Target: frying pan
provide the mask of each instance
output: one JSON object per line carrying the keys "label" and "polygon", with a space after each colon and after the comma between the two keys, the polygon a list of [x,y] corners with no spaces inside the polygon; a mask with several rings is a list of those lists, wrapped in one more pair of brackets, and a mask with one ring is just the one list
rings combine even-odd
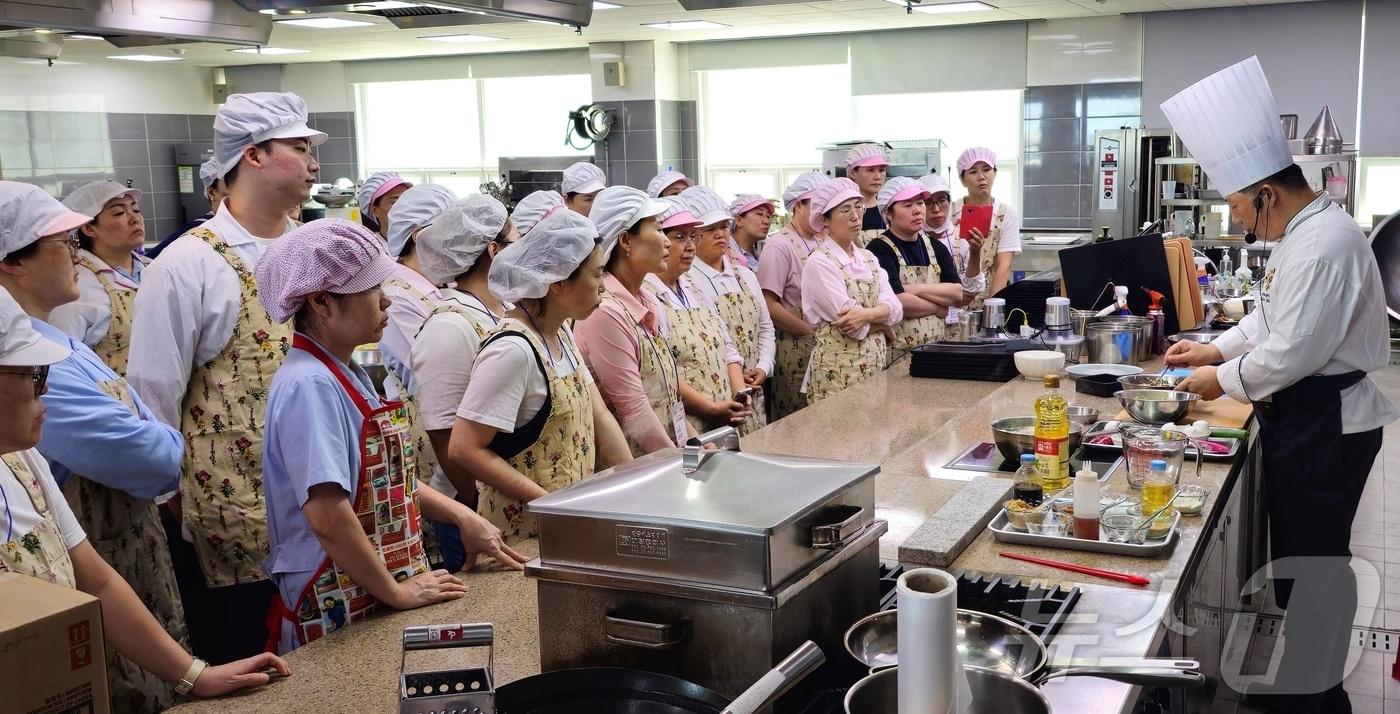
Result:
{"label": "frying pan", "polygon": [[1381,220],[1373,229],[1370,235],[1371,247],[1379,267],[1386,298],[1387,309],[1392,321],[1400,321],[1400,278],[1395,277],[1400,273],[1400,211]]}
{"label": "frying pan", "polygon": [[[1043,641],[1028,630],[1004,618],[958,608],[958,650],[967,668],[993,671],[1019,678],[1037,686],[1050,679],[1065,676],[1093,676],[1139,684],[1152,684],[1164,686],[1199,686],[1205,679],[1198,671],[1200,664],[1193,660],[1145,658],[1133,660],[1130,665],[1052,667]],[[862,618],[849,628],[844,639],[846,649],[856,660],[869,667],[878,668],[897,664],[897,610],[889,610]]]}
{"label": "frying pan", "polygon": [[497,689],[496,697],[497,714],[575,714],[582,712],[601,714],[719,714],[730,700],[709,689],[676,677],[624,668],[580,668],[548,672],[512,682]]}

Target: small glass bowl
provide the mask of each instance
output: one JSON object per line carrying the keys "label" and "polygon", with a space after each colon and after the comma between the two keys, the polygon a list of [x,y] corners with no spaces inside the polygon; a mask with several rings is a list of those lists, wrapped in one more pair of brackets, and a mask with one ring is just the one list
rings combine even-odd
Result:
{"label": "small glass bowl", "polygon": [[[1161,539],[1170,534],[1170,527],[1174,518],[1173,511],[1177,507],[1174,503],[1143,528],[1147,539]],[[1147,515],[1142,512],[1141,503],[1127,509],[1125,513],[1139,519],[1140,524]]]}
{"label": "small glass bowl", "polygon": [[1066,536],[1070,526],[1070,519],[1052,510],[1043,510],[1025,513],[1026,530],[1031,534],[1053,536]]}
{"label": "small glass bowl", "polygon": [[1148,529],[1143,523],[1139,516],[1119,513],[1102,517],[1100,521],[1101,530],[1108,542],[1140,545],[1145,543]]}
{"label": "small glass bowl", "polygon": [[1173,504],[1173,508],[1186,515],[1200,515],[1211,491],[1208,487],[1200,485],[1186,485],[1178,487],[1176,499]]}
{"label": "small glass bowl", "polygon": [[1025,516],[1028,511],[1014,509],[1004,506],[1003,508],[1008,524],[1019,530],[1025,531],[1026,527]]}

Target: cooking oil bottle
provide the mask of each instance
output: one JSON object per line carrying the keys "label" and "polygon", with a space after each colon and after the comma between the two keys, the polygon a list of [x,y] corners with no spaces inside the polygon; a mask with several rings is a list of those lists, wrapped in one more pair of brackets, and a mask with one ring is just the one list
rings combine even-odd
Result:
{"label": "cooking oil bottle", "polygon": [[1069,468],[1069,424],[1066,399],[1059,392],[1059,376],[1049,375],[1044,378],[1044,384],[1048,391],[1038,398],[1035,403],[1036,418],[1034,440],[1037,469],[1041,476],[1042,485],[1046,496],[1066,488],[1070,485],[1071,474]]}
{"label": "cooking oil bottle", "polygon": [[[1150,462],[1149,474],[1142,487],[1142,514],[1145,518],[1164,508],[1175,494],[1176,485],[1168,473],[1166,461],[1158,459]],[[1155,531],[1164,529],[1170,525],[1172,513],[1170,509],[1155,518],[1150,530]]]}

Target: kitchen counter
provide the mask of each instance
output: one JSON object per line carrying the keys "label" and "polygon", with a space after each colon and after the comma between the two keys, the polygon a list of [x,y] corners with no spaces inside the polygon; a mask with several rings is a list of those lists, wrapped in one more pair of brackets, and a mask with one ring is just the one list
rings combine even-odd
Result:
{"label": "kitchen counter", "polygon": [[[870,382],[846,390],[741,439],[744,451],[781,453],[882,464],[875,481],[877,516],[890,522],[880,547],[882,559],[897,559],[900,544],[973,479],[1011,477],[946,469],[945,465],[975,442],[990,440],[990,420],[1028,414],[1043,385],[1020,379],[1005,383],[911,378],[906,357]],[[257,712],[332,707],[351,701],[361,711],[396,711],[401,630],[405,625],[491,621],[496,627],[495,662],[498,686],[540,671],[535,583],[510,572],[474,572],[465,576],[471,591],[462,600],[412,611],[383,613],[289,654],[294,676],[257,691],[220,700],[193,702],[176,708],[181,712]],[[1079,584],[1084,594],[1052,651],[1054,659],[1149,655],[1158,651],[1163,620],[1210,517],[1182,517],[1177,541],[1162,558],[1147,559],[999,544],[983,531],[947,569],[1005,573],[1056,583]],[[1048,684],[1044,690],[1061,711],[1114,714],[1131,702],[1132,687],[1102,679],[1072,678]],[[1002,549],[1146,575],[1153,581],[1147,588],[1120,587],[1117,583],[997,557]],[[409,653],[411,670],[437,668],[471,655],[470,649]],[[1206,462],[1200,482],[1211,487],[1206,514],[1231,476],[1230,464]],[[1068,378],[1062,390],[1071,403],[1099,407],[1105,420],[1118,412],[1117,401],[1076,394]],[[1126,490],[1121,466],[1104,488]],[[1193,461],[1187,461],[1181,482],[1196,483]],[[534,556],[536,543],[522,543],[521,552]]]}

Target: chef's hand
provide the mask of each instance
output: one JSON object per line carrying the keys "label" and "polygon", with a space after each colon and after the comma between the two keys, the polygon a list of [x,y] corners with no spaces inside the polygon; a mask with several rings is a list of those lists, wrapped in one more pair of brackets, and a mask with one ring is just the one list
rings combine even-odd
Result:
{"label": "chef's hand", "polygon": [[730,426],[740,426],[752,412],[749,407],[742,403],[732,399],[714,402],[709,420],[716,423],[724,423]]}
{"label": "chef's hand", "polygon": [[506,545],[503,540],[503,531],[475,512],[465,509],[457,520],[457,524],[466,555],[463,571],[473,569],[479,556],[487,555],[508,569],[522,571],[527,558]]}
{"label": "chef's hand", "polygon": [[1213,400],[1223,395],[1224,391],[1218,380],[1217,368],[1213,366],[1203,366],[1192,371],[1191,375],[1177,385],[1176,390],[1194,393],[1200,395],[1203,400]]}
{"label": "chef's hand", "polygon": [[443,568],[414,576],[398,584],[393,601],[385,604],[399,610],[407,610],[462,598],[467,592],[467,585]]}
{"label": "chef's hand", "polygon": [[1203,344],[1181,339],[1166,352],[1164,359],[1165,363],[1168,367],[1201,367],[1218,363],[1224,361],[1223,355],[1217,346],[1209,344]]}
{"label": "chef's hand", "polygon": [[752,368],[744,371],[744,381],[747,386],[761,392],[763,384],[768,375],[761,369],[757,368]]}
{"label": "chef's hand", "polygon": [[270,675],[261,671],[270,667],[282,676],[291,676],[290,666],[282,658],[270,653],[263,653],[255,656],[218,666],[207,666],[196,679],[192,692],[196,697],[218,697],[241,689],[266,685],[271,679]]}

